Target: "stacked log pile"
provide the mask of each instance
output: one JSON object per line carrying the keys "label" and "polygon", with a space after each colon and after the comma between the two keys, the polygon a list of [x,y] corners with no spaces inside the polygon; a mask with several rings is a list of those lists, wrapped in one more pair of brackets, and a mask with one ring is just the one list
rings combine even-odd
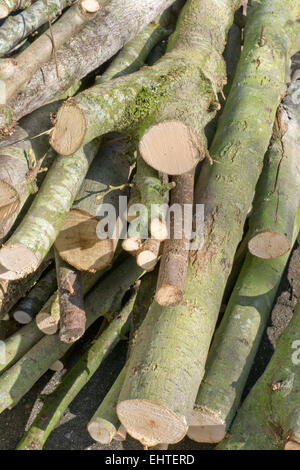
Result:
{"label": "stacked log pile", "polygon": [[[129,341],[123,369],[102,402],[95,403],[95,412],[86,425],[91,438],[104,445],[131,436],[147,448],[164,449],[188,436],[193,441],[218,444],[217,449],[300,449],[300,360],[296,350],[300,343],[300,303],[266,370],[243,402],[243,394],[283,275],[300,230],[300,22],[300,0],[223,1],[199,0],[82,0],[77,2],[57,0],[16,1],[0,0],[0,18],[6,18],[0,29],[0,344],[0,413],[15,406],[48,370],[63,370],[65,353],[71,354],[79,339],[88,345],[85,352],[44,402],[43,407],[17,446],[18,450],[40,450],[67,408],[124,336]],[[3,328],[8,317],[19,323],[10,335]],[[92,324],[98,325],[96,337],[90,328]]]}

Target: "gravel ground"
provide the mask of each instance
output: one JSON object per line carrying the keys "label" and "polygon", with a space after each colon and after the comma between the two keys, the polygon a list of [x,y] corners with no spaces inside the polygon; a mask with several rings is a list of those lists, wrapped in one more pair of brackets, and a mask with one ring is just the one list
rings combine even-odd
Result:
{"label": "gravel ground", "polygon": [[[103,398],[110,388],[122,367],[126,351],[126,343],[122,342],[104,363],[86,386],[71,404],[65,413],[54,431],[50,436],[44,448],[50,450],[123,450],[134,450],[141,449],[140,444],[132,439],[128,439],[124,442],[115,442],[109,446],[102,446],[95,443],[90,437],[87,431],[87,423]],[[271,315],[268,327],[266,331],[249,378],[245,393],[246,394],[264,370],[274,350],[278,338],[284,330],[291,318],[297,297],[300,293],[300,237],[299,237],[279,289],[278,296]],[[50,393],[59,382],[66,370],[60,373],[47,372],[21,402],[10,411],[6,411],[0,415],[0,450],[9,450],[14,449],[22,436],[38,412],[41,407],[41,395]],[[194,450],[212,448],[206,445],[198,444],[186,438],[185,440],[168,448],[179,450]],[[65,365],[68,370],[80,356],[83,350],[83,343],[79,343],[73,353],[64,359]],[[96,324],[92,333],[96,332],[100,324]]]}

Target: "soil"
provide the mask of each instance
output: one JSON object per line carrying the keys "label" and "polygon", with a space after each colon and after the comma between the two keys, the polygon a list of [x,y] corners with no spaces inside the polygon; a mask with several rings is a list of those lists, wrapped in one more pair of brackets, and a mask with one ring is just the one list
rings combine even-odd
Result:
{"label": "soil", "polygon": [[[126,356],[126,349],[127,345],[124,340],[114,351],[98,370],[90,381],[71,404],[50,436],[43,449],[49,450],[137,450],[142,448],[138,442],[130,438],[123,442],[114,441],[110,446],[103,446],[95,443],[90,437],[87,431],[87,425],[89,420],[110,388],[122,367]],[[267,328],[248,381],[244,396],[248,393],[250,389],[263,372],[273,353],[278,339],[290,321],[297,299],[300,294],[300,235],[299,237],[280,285],[275,305],[271,314],[269,324]],[[47,372],[21,401],[12,410],[8,410],[0,415],[0,450],[14,450],[24,432],[29,426],[41,407],[42,402],[41,395],[50,393],[60,381],[62,377],[81,355],[85,347],[83,342],[79,342],[73,352],[66,357],[64,361],[66,369],[59,373]],[[170,450],[186,450],[209,449],[213,447],[202,444],[198,444],[186,438],[185,440],[176,445],[170,446]],[[96,332],[99,324],[98,323],[90,333],[91,338]]]}

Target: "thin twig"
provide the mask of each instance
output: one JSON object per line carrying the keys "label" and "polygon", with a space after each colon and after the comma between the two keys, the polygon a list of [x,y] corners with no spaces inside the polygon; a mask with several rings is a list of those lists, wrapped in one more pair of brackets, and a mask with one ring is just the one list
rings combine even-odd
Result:
{"label": "thin twig", "polygon": [[49,28],[52,42],[53,49],[55,61],[57,78],[59,79],[58,63],[57,54],[54,37],[51,20],[50,17],[48,2],[48,0],[46,0],[47,11],[48,17]]}

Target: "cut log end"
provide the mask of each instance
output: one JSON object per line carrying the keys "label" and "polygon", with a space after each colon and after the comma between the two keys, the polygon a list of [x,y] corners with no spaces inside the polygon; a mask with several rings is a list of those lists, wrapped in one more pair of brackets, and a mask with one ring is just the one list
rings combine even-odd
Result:
{"label": "cut log end", "polygon": [[57,114],[55,126],[50,136],[50,144],[57,153],[64,156],[68,156],[73,154],[81,147],[86,131],[86,120],[84,115],[80,108],[73,103],[68,102],[61,106]]}
{"label": "cut log end", "polygon": [[94,13],[98,12],[101,8],[101,6],[98,1],[99,0],[82,0],[80,4],[83,11],[83,12],[90,13]]}
{"label": "cut log end", "polygon": [[145,250],[138,254],[136,260],[138,266],[147,271],[152,271],[156,265],[158,261],[157,257],[154,253],[149,250]]}
{"label": "cut log end", "polygon": [[189,428],[187,434],[190,439],[197,442],[206,443],[216,443],[220,442],[224,439],[226,434],[225,423],[221,421],[218,417],[210,413],[206,413],[203,409],[199,410],[194,409],[192,415]]}
{"label": "cut log end", "polygon": [[142,244],[142,240],[140,239],[126,238],[128,239],[123,240],[122,244],[122,248],[126,251],[134,255],[138,251]]}
{"label": "cut log end", "polygon": [[67,344],[71,344],[75,342],[80,339],[83,335],[85,331],[81,328],[73,328],[72,330],[68,329],[61,329],[60,332],[60,338],[61,342],[63,342]]}
{"label": "cut log end", "polygon": [[285,445],[284,450],[298,450],[299,452],[300,448],[300,443],[292,440],[288,440]]}
{"label": "cut log end", "polygon": [[61,372],[64,368],[64,367],[63,363],[59,360],[55,361],[49,368],[49,370],[56,372]]}
{"label": "cut log end", "polygon": [[276,232],[264,232],[256,235],[249,241],[248,246],[249,250],[251,254],[260,258],[267,259],[276,258],[285,254],[290,250],[291,244],[287,237],[283,234]]}
{"label": "cut log end", "polygon": [[138,147],[143,158],[149,165],[157,170],[170,175],[177,175],[185,173],[193,169],[199,161],[204,158],[201,142],[199,136],[195,133],[193,129],[184,123],[179,121],[165,121],[148,129],[143,136]]}
{"label": "cut log end", "polygon": [[88,427],[88,431],[93,440],[102,444],[110,444],[115,436],[116,434],[116,429],[114,425],[105,419],[98,418],[89,422]]}
{"label": "cut log end", "polygon": [[159,305],[167,307],[175,306],[179,304],[182,300],[183,298],[184,292],[176,286],[168,285],[162,285],[157,291],[155,295],[155,300]]}
{"label": "cut log end", "polygon": [[125,427],[122,425],[120,425],[118,430],[114,437],[114,440],[121,442],[125,441],[127,436],[127,433]]}
{"label": "cut log end", "polygon": [[0,19],[6,18],[9,14],[9,10],[7,6],[2,4],[0,4]]}
{"label": "cut log end", "polygon": [[151,221],[150,226],[150,232],[153,238],[162,242],[168,238],[168,229],[166,223],[162,221],[158,216]]}
{"label": "cut log end", "polygon": [[40,312],[37,316],[36,318],[36,322],[37,326],[43,333],[47,335],[51,335],[55,334],[58,330],[59,320],[56,319],[48,313],[44,312]]}
{"label": "cut log end", "polygon": [[0,262],[3,267],[15,274],[15,279],[17,279],[33,272],[37,269],[38,265],[38,260],[32,250],[23,245],[19,244],[8,244],[2,247],[0,251]]}
{"label": "cut log end", "polygon": [[26,312],[22,310],[18,310],[13,313],[13,317],[15,320],[16,321],[21,324],[27,324],[31,322],[32,321],[32,317]]}
{"label": "cut log end", "polygon": [[55,247],[62,258],[72,266],[81,271],[86,271],[93,272],[101,270],[107,267],[113,259],[115,247],[114,240],[110,239],[102,240],[98,238],[97,231],[98,219],[85,212],[78,209],[72,209],[69,213],[64,225],[60,233],[55,242]]}
{"label": "cut log end", "polygon": [[162,405],[146,400],[135,399],[133,400],[126,400],[119,403],[117,407],[117,413],[120,420],[126,429],[129,435],[138,440],[145,446],[150,447],[163,443],[174,444],[182,440],[187,431],[187,424],[185,418],[178,415],[168,408]]}

